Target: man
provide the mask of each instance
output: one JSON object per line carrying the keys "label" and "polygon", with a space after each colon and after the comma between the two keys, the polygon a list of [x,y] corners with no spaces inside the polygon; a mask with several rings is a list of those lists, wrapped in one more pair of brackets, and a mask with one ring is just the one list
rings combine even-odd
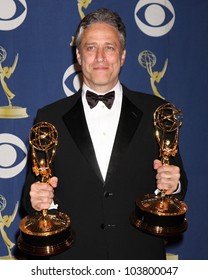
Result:
{"label": "man", "polygon": [[[63,253],[54,256],[55,259],[165,259],[165,249],[163,239],[140,232],[131,225],[129,217],[134,209],[135,198],[146,193],[153,193],[157,189],[165,190],[167,194],[175,193],[178,198],[182,199],[185,195],[187,182],[180,155],[177,154],[170,166],[163,166],[158,158],[158,146],[154,135],[153,114],[157,107],[165,102],[161,99],[154,96],[131,91],[119,82],[119,72],[124,63],[126,55],[125,45],[126,41],[125,27],[120,18],[116,13],[106,9],[100,9],[84,17],[78,27],[75,38],[77,47],[76,52],[77,59],[82,68],[84,85],[76,94],[49,105],[37,112],[36,122],[45,121],[52,123],[58,131],[59,137],[56,155],[51,166],[53,176],[48,183],[38,182],[30,167],[23,194],[23,204],[28,213],[50,208],[52,204],[58,204],[60,210],[69,214],[71,218],[75,241],[71,248]],[[94,96],[87,100],[90,95],[89,91],[93,91],[97,95],[103,96],[108,92],[115,91],[115,96],[110,92],[110,100],[97,101]],[[110,101],[114,101],[111,107]]]}

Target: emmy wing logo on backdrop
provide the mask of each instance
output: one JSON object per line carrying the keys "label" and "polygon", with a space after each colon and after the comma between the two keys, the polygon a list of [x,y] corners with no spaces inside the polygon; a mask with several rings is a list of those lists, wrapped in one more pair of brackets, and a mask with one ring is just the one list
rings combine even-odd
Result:
{"label": "emmy wing logo on backdrop", "polygon": [[[77,0],[78,11],[81,19],[82,19],[86,16],[85,15],[83,11],[83,7],[85,9],[87,9],[90,4],[93,1],[91,0]],[[70,46],[73,46],[71,47],[75,46],[74,36],[72,36],[72,40],[71,41]]]}
{"label": "emmy wing logo on backdrop", "polygon": [[147,35],[154,37],[159,37],[164,35],[168,33],[172,28],[174,24],[175,20],[175,12],[173,7],[170,1],[166,0],[139,0],[135,8],[134,15],[135,21],[138,27],[141,31]]}
{"label": "emmy wing logo on backdrop", "polygon": [[81,18],[82,20],[85,16],[85,15],[82,9],[85,8],[83,9],[87,9],[89,5],[92,1],[93,0],[77,0],[78,4],[77,2],[78,8],[78,10]]}
{"label": "emmy wing logo on backdrop", "polygon": [[1,0],[0,3],[0,30],[7,31],[12,30],[18,27],[22,24],[26,17],[27,13],[27,5],[25,0],[14,1],[12,0]]}
{"label": "emmy wing logo on backdrop", "polygon": [[17,175],[23,170],[26,164],[27,160],[27,149],[25,145],[21,139],[16,136],[12,134],[5,133],[1,133],[0,136],[0,178],[6,179],[15,177]]}
{"label": "emmy wing logo on backdrop", "polygon": [[0,193],[0,237],[3,241],[3,243],[6,247],[8,252],[8,255],[6,256],[0,257],[0,259],[11,259],[12,257],[11,249],[15,246],[15,243],[12,242],[8,236],[6,230],[6,228],[9,228],[14,220],[16,216],[18,209],[19,202],[17,202],[11,215],[5,214],[7,215],[3,215],[2,212],[6,209],[6,205],[7,203],[6,198],[2,195]]}
{"label": "emmy wing logo on backdrop", "polygon": [[9,88],[5,80],[5,79],[9,80],[14,72],[16,68],[18,61],[18,54],[17,54],[11,67],[7,66],[3,67],[2,63],[6,60],[7,54],[6,50],[1,46],[0,47],[0,80],[2,89],[7,98],[8,102],[8,106],[0,106],[0,118],[15,118],[13,119],[19,118],[23,118],[28,117],[27,113],[26,112],[26,108],[22,108],[18,106],[12,106],[12,102],[11,101],[15,96],[15,95]]}
{"label": "emmy wing logo on backdrop", "polygon": [[159,92],[155,84],[155,83],[159,83],[162,78],[164,77],[167,67],[168,63],[168,59],[166,59],[162,71],[153,71],[152,69],[155,65],[157,60],[155,54],[148,50],[145,50],[141,52],[138,57],[138,61],[141,66],[147,69],[147,71],[150,76],[150,81],[151,85],[154,95],[159,97],[163,99],[165,99]]}

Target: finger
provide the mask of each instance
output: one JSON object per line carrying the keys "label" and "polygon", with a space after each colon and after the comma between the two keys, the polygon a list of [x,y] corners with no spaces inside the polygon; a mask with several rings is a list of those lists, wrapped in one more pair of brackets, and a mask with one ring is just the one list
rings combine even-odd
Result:
{"label": "finger", "polygon": [[47,183],[42,183],[39,182],[32,184],[30,192],[31,203],[33,208],[38,211],[42,210],[43,209],[48,209],[50,206],[52,202],[52,200],[54,196],[54,190],[52,186],[51,186]]}
{"label": "finger", "polygon": [[175,191],[176,191],[179,181],[178,178],[169,178],[163,177],[157,180],[157,187],[158,189],[166,191],[166,194],[170,194],[174,192]]}
{"label": "finger", "polygon": [[35,192],[31,191],[30,193],[31,197],[31,203],[34,209],[39,210],[37,211],[44,209],[48,209],[50,206],[52,202],[54,195],[53,188],[50,189],[52,190],[44,189],[37,191],[39,192]]}
{"label": "finger", "polygon": [[31,200],[32,207],[36,210],[39,211],[47,209],[49,209],[50,206],[52,202],[52,200],[45,201],[39,200],[38,201],[36,200],[32,201],[34,200]]}

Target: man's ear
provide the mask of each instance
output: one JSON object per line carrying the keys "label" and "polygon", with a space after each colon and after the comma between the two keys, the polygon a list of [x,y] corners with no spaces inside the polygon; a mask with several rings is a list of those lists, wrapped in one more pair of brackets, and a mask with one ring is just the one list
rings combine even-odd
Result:
{"label": "man's ear", "polygon": [[76,57],[79,65],[81,65],[81,55],[77,47],[76,50]]}
{"label": "man's ear", "polygon": [[121,65],[122,67],[125,61],[126,55],[126,50],[123,50],[121,57]]}

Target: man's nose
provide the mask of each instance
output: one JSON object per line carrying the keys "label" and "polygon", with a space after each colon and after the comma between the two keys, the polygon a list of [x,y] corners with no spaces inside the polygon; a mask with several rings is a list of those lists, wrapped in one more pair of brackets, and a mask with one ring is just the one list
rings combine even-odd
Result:
{"label": "man's nose", "polygon": [[98,62],[102,62],[105,61],[105,53],[104,49],[100,48],[99,47],[96,54],[96,58]]}

